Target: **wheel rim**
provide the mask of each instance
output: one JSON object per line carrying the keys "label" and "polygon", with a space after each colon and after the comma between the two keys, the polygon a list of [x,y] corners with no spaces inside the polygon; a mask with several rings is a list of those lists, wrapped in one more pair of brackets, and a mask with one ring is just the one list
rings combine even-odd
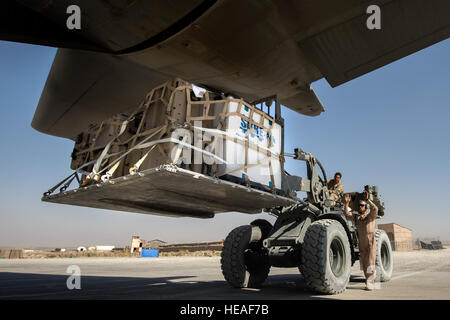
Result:
{"label": "wheel rim", "polygon": [[331,243],[329,250],[329,261],[331,269],[334,275],[337,277],[341,276],[343,274],[345,261],[344,247],[342,241],[338,238],[334,238],[332,242]]}
{"label": "wheel rim", "polygon": [[382,265],[384,270],[388,270],[390,266],[390,259],[389,250],[387,245],[384,241],[381,247],[381,259]]}

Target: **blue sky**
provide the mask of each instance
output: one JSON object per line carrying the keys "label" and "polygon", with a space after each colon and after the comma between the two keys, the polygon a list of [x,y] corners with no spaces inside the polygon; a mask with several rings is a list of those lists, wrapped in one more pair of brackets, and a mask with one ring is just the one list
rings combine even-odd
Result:
{"label": "blue sky", "polygon": [[[450,196],[449,145],[450,131],[448,123],[450,116],[450,40],[446,40],[333,89],[324,79],[312,84],[326,111],[320,116],[312,118],[301,115],[284,108],[283,115],[286,120],[286,152],[291,152],[295,146],[315,154],[325,167],[330,177],[336,171],[342,172],[346,191],[360,191],[365,184],[378,185],[387,208],[385,217],[379,223],[395,222],[413,229],[413,237],[439,236],[443,240],[450,240],[450,218],[447,200]],[[210,220],[161,217],[44,203],[40,201],[42,193],[69,174],[70,154],[73,148],[73,141],[42,134],[31,128],[30,124],[56,51],[52,48],[0,41],[0,108],[2,115],[0,134],[2,181],[0,185],[0,246],[44,246],[57,247],[101,244],[128,245],[132,235],[136,234],[147,240],[157,238],[170,242],[214,241],[223,239],[232,228],[259,218],[275,219],[266,215],[248,215],[236,213],[221,214]],[[292,174],[304,175],[304,163],[289,159],[286,168]]]}

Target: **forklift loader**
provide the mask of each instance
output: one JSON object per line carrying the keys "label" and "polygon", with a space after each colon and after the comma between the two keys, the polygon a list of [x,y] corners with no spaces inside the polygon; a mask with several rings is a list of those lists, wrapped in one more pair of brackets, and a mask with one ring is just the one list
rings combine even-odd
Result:
{"label": "forklift loader", "polygon": [[[257,219],[248,225],[240,226],[231,231],[226,238],[221,256],[221,267],[224,278],[232,286],[238,288],[250,287],[251,288],[260,287],[268,276],[271,266],[280,267],[297,267],[305,279],[307,287],[316,292],[326,294],[337,294],[343,292],[349,282],[351,267],[359,258],[358,236],[355,222],[344,215],[344,204],[340,201],[334,202],[329,199],[326,173],[320,161],[312,155],[300,149],[295,149],[294,154],[283,154],[296,160],[305,161],[307,169],[307,178],[292,176],[285,171],[283,177],[283,189],[289,192],[303,191],[307,193],[307,197],[302,200],[298,198],[294,205],[271,208],[265,211],[278,217],[273,226],[265,219]],[[385,231],[376,228],[375,235],[377,248],[376,263],[377,281],[384,282],[391,280],[393,269],[392,247]],[[378,219],[384,215],[384,206],[377,187],[365,185],[365,190],[378,208]],[[363,198],[363,193],[352,192],[350,206],[353,210],[358,209],[359,200]],[[275,119],[284,126],[284,121],[281,117],[279,103],[276,103]],[[318,167],[322,174],[320,178]]]}
{"label": "forklift loader", "polygon": [[[228,283],[237,288],[249,287],[251,288],[260,287],[267,277],[271,266],[280,267],[297,267],[303,276],[308,287],[315,292],[330,294],[337,294],[344,291],[350,279],[351,266],[359,259],[358,237],[355,222],[345,216],[343,204],[330,202],[326,182],[326,175],[321,164],[314,156],[299,149],[295,149],[294,159],[306,161],[308,175],[307,179],[291,176],[285,176],[292,189],[307,192],[307,198],[287,207],[272,208],[268,212],[276,215],[277,219],[273,226],[267,220],[258,219],[247,225],[238,227],[231,231],[226,238],[221,256],[221,266],[224,277]],[[376,264],[377,280],[383,282],[390,280],[393,269],[392,247],[385,231],[377,229],[375,233],[377,248]],[[370,197],[379,209],[379,216],[384,216],[384,205],[381,201],[377,187],[364,186]],[[352,202],[351,207],[355,208],[363,197],[362,193],[351,193]],[[322,169],[323,179],[318,175],[317,165]]]}

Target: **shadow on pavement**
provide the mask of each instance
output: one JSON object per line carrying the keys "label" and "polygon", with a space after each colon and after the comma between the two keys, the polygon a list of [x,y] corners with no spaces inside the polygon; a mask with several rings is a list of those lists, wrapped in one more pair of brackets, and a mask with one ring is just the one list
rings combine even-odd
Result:
{"label": "shadow on pavement", "polygon": [[261,289],[238,289],[230,287],[224,280],[196,281],[196,276],[146,277],[81,276],[81,289],[68,290],[66,282],[70,274],[65,275],[43,274],[0,272],[0,299],[129,299],[195,299],[256,299],[304,300],[315,299],[334,299],[329,295],[319,295],[309,291],[302,276],[289,274],[285,275],[269,275]]}

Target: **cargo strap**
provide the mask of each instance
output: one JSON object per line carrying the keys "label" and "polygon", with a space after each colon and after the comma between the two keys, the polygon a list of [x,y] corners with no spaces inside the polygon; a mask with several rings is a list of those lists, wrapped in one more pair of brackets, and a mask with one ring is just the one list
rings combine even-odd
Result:
{"label": "cargo strap", "polygon": [[147,152],[145,154],[142,158],[138,160],[134,166],[129,169],[129,173],[132,174],[136,174],[140,167],[147,157],[151,152],[157,145],[153,145],[150,150]]}
{"label": "cargo strap", "polygon": [[156,131],[146,137],[140,142],[133,147],[124,152],[116,159],[100,171],[96,172],[93,171],[92,174],[98,175],[103,172],[107,169],[113,166],[120,161],[133,150],[141,148],[142,145],[164,129],[166,129],[166,126],[162,126]]}
{"label": "cargo strap", "polygon": [[163,139],[152,141],[140,146],[136,146],[136,149],[141,149],[150,147],[156,144],[162,143],[166,143],[170,142],[180,144],[180,145],[194,150],[205,154],[225,164],[230,164],[230,163],[212,153],[192,145],[176,139],[174,138],[166,138],[164,139]]}
{"label": "cargo strap", "polygon": [[130,121],[130,119],[126,119],[122,124],[119,133],[112,139],[107,144],[95,163],[92,171],[94,174],[98,174],[99,173],[98,171],[104,158],[107,154],[110,148],[112,143],[120,136],[124,133],[127,126]]}
{"label": "cargo strap", "polygon": [[101,176],[101,180],[104,182],[108,181],[110,178],[114,173],[116,171],[120,164],[120,161],[117,162],[107,171],[105,175]]}
{"label": "cargo strap", "polygon": [[[86,175],[89,175],[93,172],[89,172],[82,169],[86,167],[87,167],[93,164],[98,160],[96,159],[93,160],[88,162],[84,164],[76,169],[74,170],[78,173]],[[111,154],[105,156],[104,159],[105,160],[111,157],[121,154],[123,151],[122,152],[118,152]]]}
{"label": "cargo strap", "polygon": [[[48,196],[54,192],[58,187],[65,183],[64,187],[60,189],[63,191],[62,189],[64,188],[64,190],[68,187],[75,177],[75,175],[78,173],[74,172],[73,173],[61,181],[53,187],[43,194],[43,196]],[[77,179],[78,181],[78,178]]]}
{"label": "cargo strap", "polygon": [[[111,167],[111,168],[105,175],[101,177],[102,181],[107,181],[111,177],[113,173],[117,168],[120,161],[128,154],[134,150],[142,149],[151,148],[144,156],[140,158],[132,168],[137,168],[132,172],[136,173],[139,167],[148,155],[153,149],[157,144],[166,143],[175,143],[187,148],[189,148],[207,155],[214,158],[222,163],[229,164],[228,162],[212,153],[187,143],[185,141],[181,141],[174,138],[170,138],[160,139],[148,142],[147,141],[154,136],[163,129],[166,127],[164,126],[155,132],[133,147],[128,150],[110,164],[95,174],[99,175],[107,169]],[[176,163],[180,155],[178,153],[173,162]]]}
{"label": "cargo strap", "polygon": [[[202,153],[214,158],[222,163],[229,164],[228,162],[212,153],[187,143],[185,141],[181,141],[173,138],[164,138],[166,139],[161,139],[149,142],[141,145],[137,145],[131,149],[127,151],[127,153],[138,149],[144,149],[150,147],[152,148],[142,157],[138,160],[134,166],[130,168],[130,174],[136,174],[140,166],[149,154],[158,144],[167,143],[175,143],[187,148],[190,148],[194,150]],[[101,177],[102,182],[108,181],[114,172],[117,168],[120,160],[124,155],[123,155],[115,161],[119,161],[115,163],[115,164],[105,175]],[[182,149],[178,150],[177,149],[177,153],[173,162],[174,164],[178,161],[181,154]]]}

